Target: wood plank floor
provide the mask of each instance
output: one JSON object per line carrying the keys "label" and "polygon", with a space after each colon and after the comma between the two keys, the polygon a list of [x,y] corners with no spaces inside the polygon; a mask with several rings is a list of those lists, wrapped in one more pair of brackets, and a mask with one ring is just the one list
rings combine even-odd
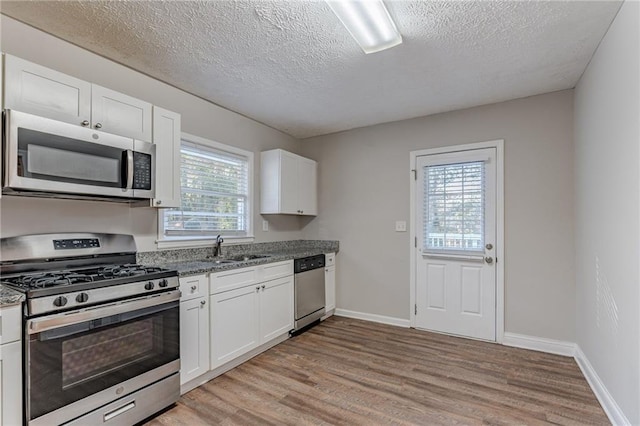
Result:
{"label": "wood plank floor", "polygon": [[332,317],[320,325],[273,348],[223,375],[184,395],[174,407],[150,421],[147,425],[245,425],[262,424],[285,425],[327,424],[342,425],[447,425],[456,424],[527,425],[550,424],[577,425],[610,423],[573,359],[564,357],[487,343],[339,317]]}

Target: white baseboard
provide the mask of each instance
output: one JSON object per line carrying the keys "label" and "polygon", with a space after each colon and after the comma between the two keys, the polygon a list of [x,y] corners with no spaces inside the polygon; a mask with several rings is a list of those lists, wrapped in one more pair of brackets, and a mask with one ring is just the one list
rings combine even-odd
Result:
{"label": "white baseboard", "polygon": [[551,339],[525,335],[513,333],[505,332],[503,340],[504,345],[554,354],[573,357],[575,353],[576,344],[571,342],[562,341]]}
{"label": "white baseboard", "polygon": [[591,388],[609,419],[614,426],[630,425],[631,424],[615,401],[579,346],[575,343],[505,332],[504,335],[503,344],[509,346],[573,357],[578,365]]}
{"label": "white baseboard", "polygon": [[398,318],[379,315],[348,310],[336,308],[334,314],[334,315],[339,316],[363,320],[397,326],[406,328],[410,328],[410,321],[408,320]]}
{"label": "white baseboard", "polygon": [[582,372],[608,417],[612,424],[616,426],[631,425],[630,421],[626,417],[599,377],[595,370],[579,346],[576,344],[575,359]]}

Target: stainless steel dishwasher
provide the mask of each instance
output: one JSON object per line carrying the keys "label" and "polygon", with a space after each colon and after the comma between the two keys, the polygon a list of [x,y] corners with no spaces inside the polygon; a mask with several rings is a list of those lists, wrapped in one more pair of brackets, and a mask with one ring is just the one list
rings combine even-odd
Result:
{"label": "stainless steel dishwasher", "polygon": [[325,285],[324,276],[325,254],[313,256],[294,260],[294,282],[295,304],[295,321],[293,333],[319,320],[325,314]]}

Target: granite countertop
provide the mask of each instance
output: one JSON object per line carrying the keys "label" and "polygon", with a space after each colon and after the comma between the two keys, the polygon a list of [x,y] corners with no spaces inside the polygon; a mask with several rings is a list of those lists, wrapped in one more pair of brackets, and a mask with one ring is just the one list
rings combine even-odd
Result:
{"label": "granite countertop", "polygon": [[[138,263],[150,266],[157,266],[169,269],[177,270],[180,276],[185,276],[236,269],[298,258],[339,251],[339,243],[335,241],[298,240],[294,241],[268,243],[246,244],[223,247],[223,256],[219,258],[213,258],[211,248],[180,250],[174,250],[140,253],[138,257]],[[216,260],[222,260],[245,255],[269,256],[255,259],[245,260],[228,263],[216,263]]]}
{"label": "granite countertop", "polygon": [[9,306],[21,303],[24,301],[24,294],[19,292],[0,284],[0,308]]}

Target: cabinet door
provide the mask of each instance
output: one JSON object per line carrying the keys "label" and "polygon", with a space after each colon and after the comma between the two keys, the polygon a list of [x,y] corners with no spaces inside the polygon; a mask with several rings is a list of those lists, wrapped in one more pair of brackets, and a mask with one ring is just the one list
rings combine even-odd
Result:
{"label": "cabinet door", "polygon": [[81,126],[84,121],[88,127],[91,117],[91,84],[87,82],[7,54],[5,57],[4,108],[25,112]]}
{"label": "cabinet door", "polygon": [[335,268],[336,266],[330,266],[325,268],[325,312],[329,313],[330,310],[334,310],[336,306]]}
{"label": "cabinet door", "polygon": [[216,368],[251,350],[259,345],[258,324],[258,291],[260,287],[257,284],[210,296],[211,302],[210,306],[211,352],[211,370]]}
{"label": "cabinet door", "polygon": [[94,84],[91,90],[91,122],[93,127],[107,132],[148,142],[152,142],[152,106],[151,104],[129,96]]}
{"label": "cabinet door", "polygon": [[266,282],[260,285],[260,343],[262,344],[290,331],[294,326],[294,297],[293,276]]}
{"label": "cabinet door", "polygon": [[1,413],[1,424],[6,425],[18,425],[22,424],[22,368],[21,341],[11,343],[2,345],[0,366],[1,374],[1,388],[2,386],[1,401],[2,406]]}
{"label": "cabinet door", "polygon": [[153,205],[157,207],[180,207],[181,202],[180,171],[181,115],[155,106],[153,108],[153,143],[156,144],[156,169],[155,173],[156,181],[156,197],[153,201]]}
{"label": "cabinet door", "polygon": [[298,178],[298,156],[285,151],[281,151],[280,166],[280,213],[289,214],[299,214],[298,189],[299,185]]}
{"label": "cabinet door", "polygon": [[180,359],[181,363],[180,376],[180,382],[183,384],[205,373],[209,370],[209,351],[210,347],[209,340],[209,313],[207,297],[201,297],[203,298],[195,299],[180,303]]}
{"label": "cabinet door", "polygon": [[301,215],[317,215],[317,163],[314,161],[303,157],[299,157],[298,166],[298,206]]}

